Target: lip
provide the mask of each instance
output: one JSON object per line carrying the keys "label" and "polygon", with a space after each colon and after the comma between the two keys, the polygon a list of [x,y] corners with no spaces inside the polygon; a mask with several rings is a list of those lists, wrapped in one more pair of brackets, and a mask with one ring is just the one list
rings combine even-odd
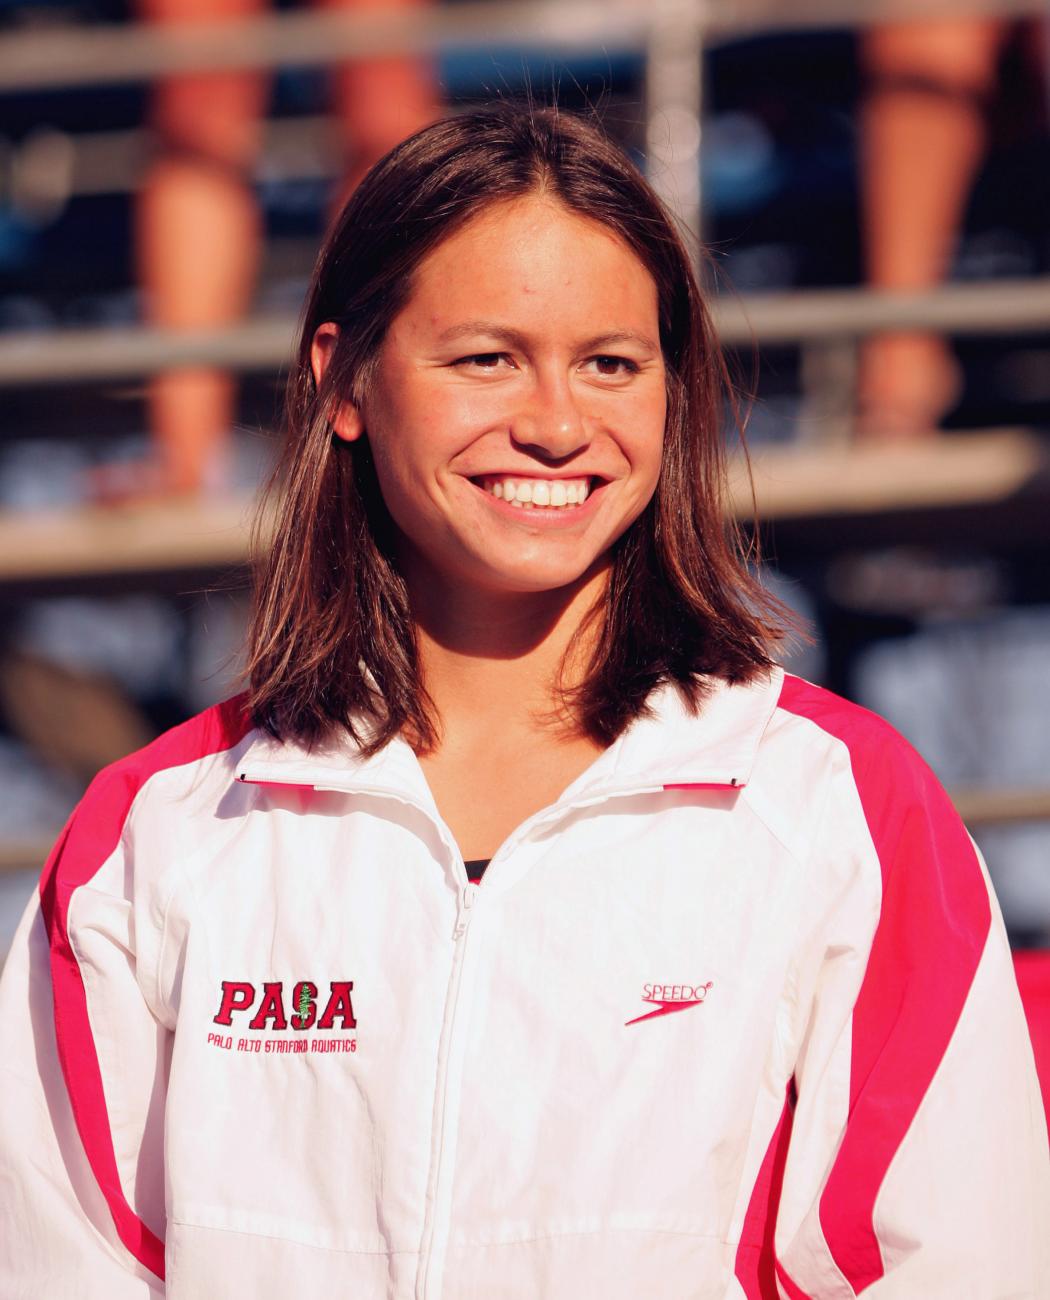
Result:
{"label": "lip", "polygon": [[507,478],[541,480],[551,482],[562,481],[569,482],[588,479],[592,488],[603,486],[612,480],[597,472],[582,470],[568,471],[561,473],[541,472],[531,469],[488,469],[466,475],[476,486],[478,481],[488,478]]}

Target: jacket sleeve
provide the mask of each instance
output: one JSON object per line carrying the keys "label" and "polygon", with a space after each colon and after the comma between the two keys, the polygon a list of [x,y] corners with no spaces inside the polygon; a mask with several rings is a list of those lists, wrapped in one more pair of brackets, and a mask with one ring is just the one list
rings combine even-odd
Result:
{"label": "jacket sleeve", "polygon": [[1050,1298],[1050,1164],[1046,1126],[1030,1043],[1003,924],[982,861],[946,795],[921,759],[891,731],[876,744],[850,748],[846,779],[831,803],[823,856],[834,865],[825,922],[798,1004],[807,1008],[794,1080],[796,1097],[775,1234],[776,1286],[786,1300],[869,1297],[873,1300],[1027,1300]]}
{"label": "jacket sleeve", "polygon": [[144,962],[137,943],[131,867],[122,829],[131,796],[121,782],[102,775],[71,819],[44,871],[39,892],[25,912],[0,981],[0,1191],[4,1225],[0,1237],[0,1294],[7,1300],[141,1300],[162,1296],[164,1207],[163,1115],[170,1033],[154,1016],[144,993]]}

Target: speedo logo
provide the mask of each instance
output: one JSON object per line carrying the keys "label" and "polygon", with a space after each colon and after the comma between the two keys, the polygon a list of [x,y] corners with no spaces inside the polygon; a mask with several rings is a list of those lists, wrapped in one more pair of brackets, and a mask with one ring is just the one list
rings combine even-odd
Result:
{"label": "speedo logo", "polygon": [[713,986],[713,981],[695,985],[677,984],[673,985],[655,984],[643,984],[642,1001],[654,1005],[653,1009],[624,1023],[628,1026],[646,1020],[681,1011],[702,1004]]}
{"label": "speedo logo", "polygon": [[355,1029],[357,1024],[351,998],[353,981],[331,981],[323,1009],[318,1016],[318,984],[308,980],[297,981],[291,989],[289,1008],[285,1005],[283,981],[264,982],[259,993],[252,982],[223,980],[221,984],[220,1005],[212,1021],[221,1026],[233,1026],[235,1015],[243,1016],[253,1012],[245,1027],[250,1030],[287,1030],[303,1031],[311,1029],[331,1030],[337,1027],[344,1030]]}

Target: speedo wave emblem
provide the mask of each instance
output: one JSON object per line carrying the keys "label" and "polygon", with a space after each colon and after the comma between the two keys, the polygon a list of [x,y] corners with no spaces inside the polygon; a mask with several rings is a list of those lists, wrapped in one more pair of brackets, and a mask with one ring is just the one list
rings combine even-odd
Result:
{"label": "speedo wave emblem", "polygon": [[648,983],[643,985],[642,1000],[655,1008],[625,1022],[626,1026],[680,1011],[702,1004],[706,999],[713,986],[713,980],[702,984],[693,985],[681,984],[669,985]]}

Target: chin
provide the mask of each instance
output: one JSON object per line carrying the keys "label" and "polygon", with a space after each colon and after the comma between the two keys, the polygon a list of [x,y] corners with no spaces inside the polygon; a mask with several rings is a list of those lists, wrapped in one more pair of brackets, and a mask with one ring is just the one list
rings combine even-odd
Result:
{"label": "chin", "polygon": [[552,564],[522,563],[496,567],[490,562],[485,568],[485,573],[477,575],[478,584],[494,592],[504,593],[537,594],[544,592],[553,592],[578,585],[592,576],[600,568],[606,567],[600,559],[587,564]]}

